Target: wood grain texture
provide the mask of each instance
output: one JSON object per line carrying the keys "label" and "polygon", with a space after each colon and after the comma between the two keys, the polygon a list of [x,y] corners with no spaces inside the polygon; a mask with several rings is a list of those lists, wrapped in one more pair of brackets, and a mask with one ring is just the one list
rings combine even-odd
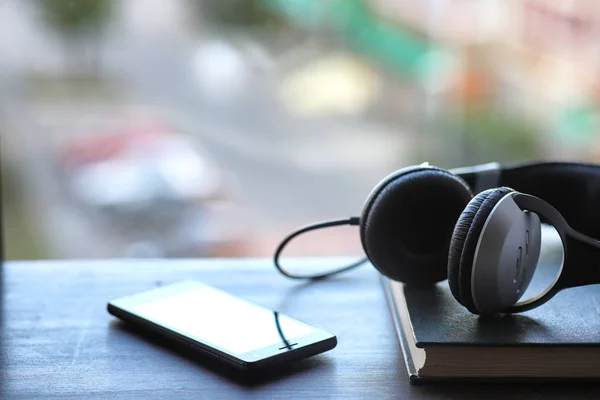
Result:
{"label": "wood grain texture", "polygon": [[[330,280],[307,283],[287,279],[275,273],[270,260],[206,260],[5,262],[2,271],[2,292],[0,307],[0,399],[69,398],[144,399],[181,398],[232,399],[245,398],[444,399],[491,399],[518,398],[537,399],[570,398],[599,398],[600,386],[592,384],[449,384],[409,385],[389,311],[377,276],[372,268],[365,267]],[[141,335],[107,313],[106,304],[110,299],[193,278],[334,332],[340,341],[335,349],[267,376],[251,377],[236,374],[208,361],[161,344],[158,340]],[[309,259],[297,259],[295,263],[312,263]]]}

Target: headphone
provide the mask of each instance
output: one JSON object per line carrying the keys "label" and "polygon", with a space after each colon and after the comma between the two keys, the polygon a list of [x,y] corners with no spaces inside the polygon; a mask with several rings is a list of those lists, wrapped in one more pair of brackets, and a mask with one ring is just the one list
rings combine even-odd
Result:
{"label": "headphone", "polygon": [[[505,166],[493,163],[448,170],[425,164],[403,168],[385,177],[371,192],[365,202],[360,216],[322,222],[303,227],[284,238],[274,254],[275,267],[289,278],[319,279],[352,269],[368,261],[384,276],[407,285],[430,285],[447,279],[451,292],[455,299],[473,314],[514,313],[530,310],[545,303],[561,290],[572,287],[600,283],[600,241],[594,238],[600,237],[600,165],[562,162],[532,162]],[[279,258],[285,246],[296,236],[309,231],[338,225],[355,225],[359,227],[361,243],[367,258],[337,270],[319,275],[303,276],[289,274],[279,265]],[[559,234],[563,247],[563,262],[557,277],[545,291],[530,299],[519,301],[531,282],[539,259],[541,247],[541,223],[551,224]]]}

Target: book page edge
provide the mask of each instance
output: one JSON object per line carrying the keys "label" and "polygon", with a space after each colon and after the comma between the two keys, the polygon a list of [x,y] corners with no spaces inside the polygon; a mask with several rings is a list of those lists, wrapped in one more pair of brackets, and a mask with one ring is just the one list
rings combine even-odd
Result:
{"label": "book page edge", "polygon": [[409,377],[418,377],[420,370],[424,367],[426,360],[426,350],[416,347],[416,341],[412,327],[405,297],[403,294],[402,283],[393,281],[382,275],[381,279],[392,315],[397,335],[401,343],[401,347],[406,364]]}

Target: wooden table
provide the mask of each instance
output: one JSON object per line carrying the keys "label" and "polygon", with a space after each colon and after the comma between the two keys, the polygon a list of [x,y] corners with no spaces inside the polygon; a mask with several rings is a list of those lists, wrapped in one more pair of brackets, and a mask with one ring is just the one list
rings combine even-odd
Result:
{"label": "wooden table", "polygon": [[[118,399],[189,398],[215,399],[222,398],[280,398],[453,399],[457,398],[474,399],[517,398],[538,399],[561,398],[600,398],[600,386],[592,384],[446,384],[415,385],[408,383],[397,338],[378,277],[372,268],[365,267],[330,280],[307,283],[287,279],[276,273],[269,260],[208,260],[8,262],[3,265],[0,311],[0,399],[65,398],[72,397]],[[330,330],[338,336],[339,344],[334,350],[298,363],[272,376],[249,379],[234,375],[205,360],[187,356],[182,352],[141,335],[107,313],[107,300],[186,279],[196,279]],[[313,263],[308,259],[298,259],[295,263]]]}

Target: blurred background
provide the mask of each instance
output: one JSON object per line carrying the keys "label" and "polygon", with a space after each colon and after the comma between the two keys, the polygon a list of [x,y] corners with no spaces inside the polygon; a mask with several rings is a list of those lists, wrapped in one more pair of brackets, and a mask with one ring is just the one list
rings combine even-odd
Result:
{"label": "blurred background", "polygon": [[[388,173],[407,165],[424,162],[448,168],[493,161],[507,163],[535,159],[600,160],[599,112],[600,88],[600,2],[592,0],[553,2],[536,0],[0,0],[0,137],[3,180],[4,233],[7,259],[270,256],[281,238],[292,229],[317,220],[358,215],[371,188]],[[338,228],[307,236],[289,249],[292,255],[361,254],[356,228]]]}

